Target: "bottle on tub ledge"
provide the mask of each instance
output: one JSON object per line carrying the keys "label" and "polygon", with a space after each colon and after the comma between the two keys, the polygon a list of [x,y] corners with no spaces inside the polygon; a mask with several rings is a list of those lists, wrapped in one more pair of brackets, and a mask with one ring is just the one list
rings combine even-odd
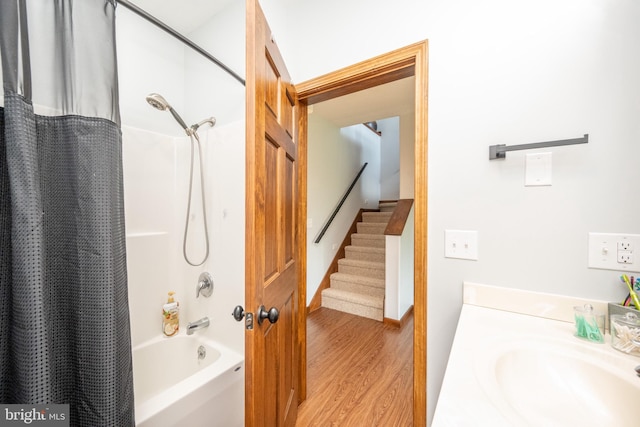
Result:
{"label": "bottle on tub ledge", "polygon": [[168,294],[168,299],[167,303],[163,305],[163,310],[162,314],[163,318],[162,323],[162,330],[164,335],[168,337],[172,336],[177,334],[179,330],[179,303],[174,300],[175,291],[169,291]]}

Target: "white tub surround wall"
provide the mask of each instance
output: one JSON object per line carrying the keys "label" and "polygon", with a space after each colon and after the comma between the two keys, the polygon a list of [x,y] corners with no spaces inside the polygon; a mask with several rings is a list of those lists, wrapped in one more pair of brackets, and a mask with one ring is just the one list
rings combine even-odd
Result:
{"label": "white tub surround wall", "polygon": [[[244,169],[245,155],[244,137],[245,133],[245,121],[241,120],[224,125],[216,126],[200,134],[203,143],[205,163],[205,184],[210,243],[210,254],[206,263],[200,267],[189,267],[181,257],[182,239],[182,227],[184,223],[184,210],[179,217],[180,252],[178,261],[184,268],[186,293],[183,299],[188,306],[188,317],[184,321],[194,321],[207,315],[212,323],[207,329],[195,333],[203,333],[210,338],[223,343],[240,354],[244,354],[244,330],[242,322],[236,322],[230,314],[236,305],[244,305],[244,258],[245,202],[243,189],[245,181]],[[196,299],[196,289],[199,274],[203,271],[211,272],[214,282],[214,290],[212,296],[208,298],[201,296]],[[202,242],[202,236],[195,235],[189,238]],[[199,200],[199,195],[194,186],[194,197]],[[188,159],[183,160],[188,168]],[[182,205],[187,202],[177,202]]]}
{"label": "white tub surround wall", "polygon": [[604,345],[574,338],[573,307],[590,303],[598,311],[606,314],[606,302],[594,300],[464,283],[464,302],[457,328],[432,426],[437,427],[512,427],[535,425],[575,425],[599,427],[604,425],[637,426],[637,416],[629,408],[640,399],[640,381],[634,371],[640,359],[614,350],[610,345],[610,335],[606,335]]}
{"label": "white tub surround wall", "polygon": [[[203,153],[210,248],[209,259],[200,267],[191,267],[183,258],[183,236],[188,192],[190,145],[188,137],[175,138],[129,127],[123,127],[123,141],[125,208],[127,231],[130,304],[132,313],[132,334],[135,346],[161,333],[161,306],[166,302],[167,292],[173,290],[180,305],[180,325],[182,332],[187,323],[208,315],[212,323],[206,330],[197,332],[224,343],[238,353],[243,353],[244,338],[242,325],[234,321],[230,314],[234,306],[244,302],[244,195],[228,182],[244,186],[244,121],[200,130]],[[191,260],[201,260],[204,253],[204,231],[202,217],[198,158],[196,150],[192,202],[187,248]],[[211,297],[195,297],[199,274],[205,271],[213,275],[214,291]]]}

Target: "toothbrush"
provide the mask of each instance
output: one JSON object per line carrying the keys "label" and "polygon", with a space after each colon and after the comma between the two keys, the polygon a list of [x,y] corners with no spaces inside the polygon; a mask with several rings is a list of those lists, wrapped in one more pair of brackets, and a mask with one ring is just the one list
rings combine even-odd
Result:
{"label": "toothbrush", "polygon": [[627,286],[632,299],[636,309],[640,310],[640,302],[637,295],[634,290],[632,285],[630,283],[628,276],[625,274],[621,276],[621,278]]}

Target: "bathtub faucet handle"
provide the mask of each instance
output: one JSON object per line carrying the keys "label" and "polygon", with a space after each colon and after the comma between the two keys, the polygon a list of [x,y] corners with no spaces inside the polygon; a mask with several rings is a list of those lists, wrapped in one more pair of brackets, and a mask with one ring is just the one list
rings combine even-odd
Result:
{"label": "bathtub faucet handle", "polygon": [[198,281],[196,297],[197,299],[201,294],[205,297],[211,297],[213,290],[213,285],[214,287],[212,276],[208,272],[204,272],[200,274]]}

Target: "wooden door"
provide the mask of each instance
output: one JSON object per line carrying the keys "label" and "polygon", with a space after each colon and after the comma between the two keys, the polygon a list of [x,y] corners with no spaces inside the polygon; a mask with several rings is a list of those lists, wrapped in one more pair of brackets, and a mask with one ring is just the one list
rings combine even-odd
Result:
{"label": "wooden door", "polygon": [[[245,425],[252,427],[294,426],[297,414],[298,390],[299,348],[296,344],[298,308],[297,183],[298,170],[297,153],[297,102],[295,90],[257,0],[247,0],[246,159],[246,313],[253,314],[253,320],[245,318],[245,354],[246,358],[245,405]],[[279,318],[273,323],[268,319],[260,321],[260,307],[267,311],[276,308]]]}

